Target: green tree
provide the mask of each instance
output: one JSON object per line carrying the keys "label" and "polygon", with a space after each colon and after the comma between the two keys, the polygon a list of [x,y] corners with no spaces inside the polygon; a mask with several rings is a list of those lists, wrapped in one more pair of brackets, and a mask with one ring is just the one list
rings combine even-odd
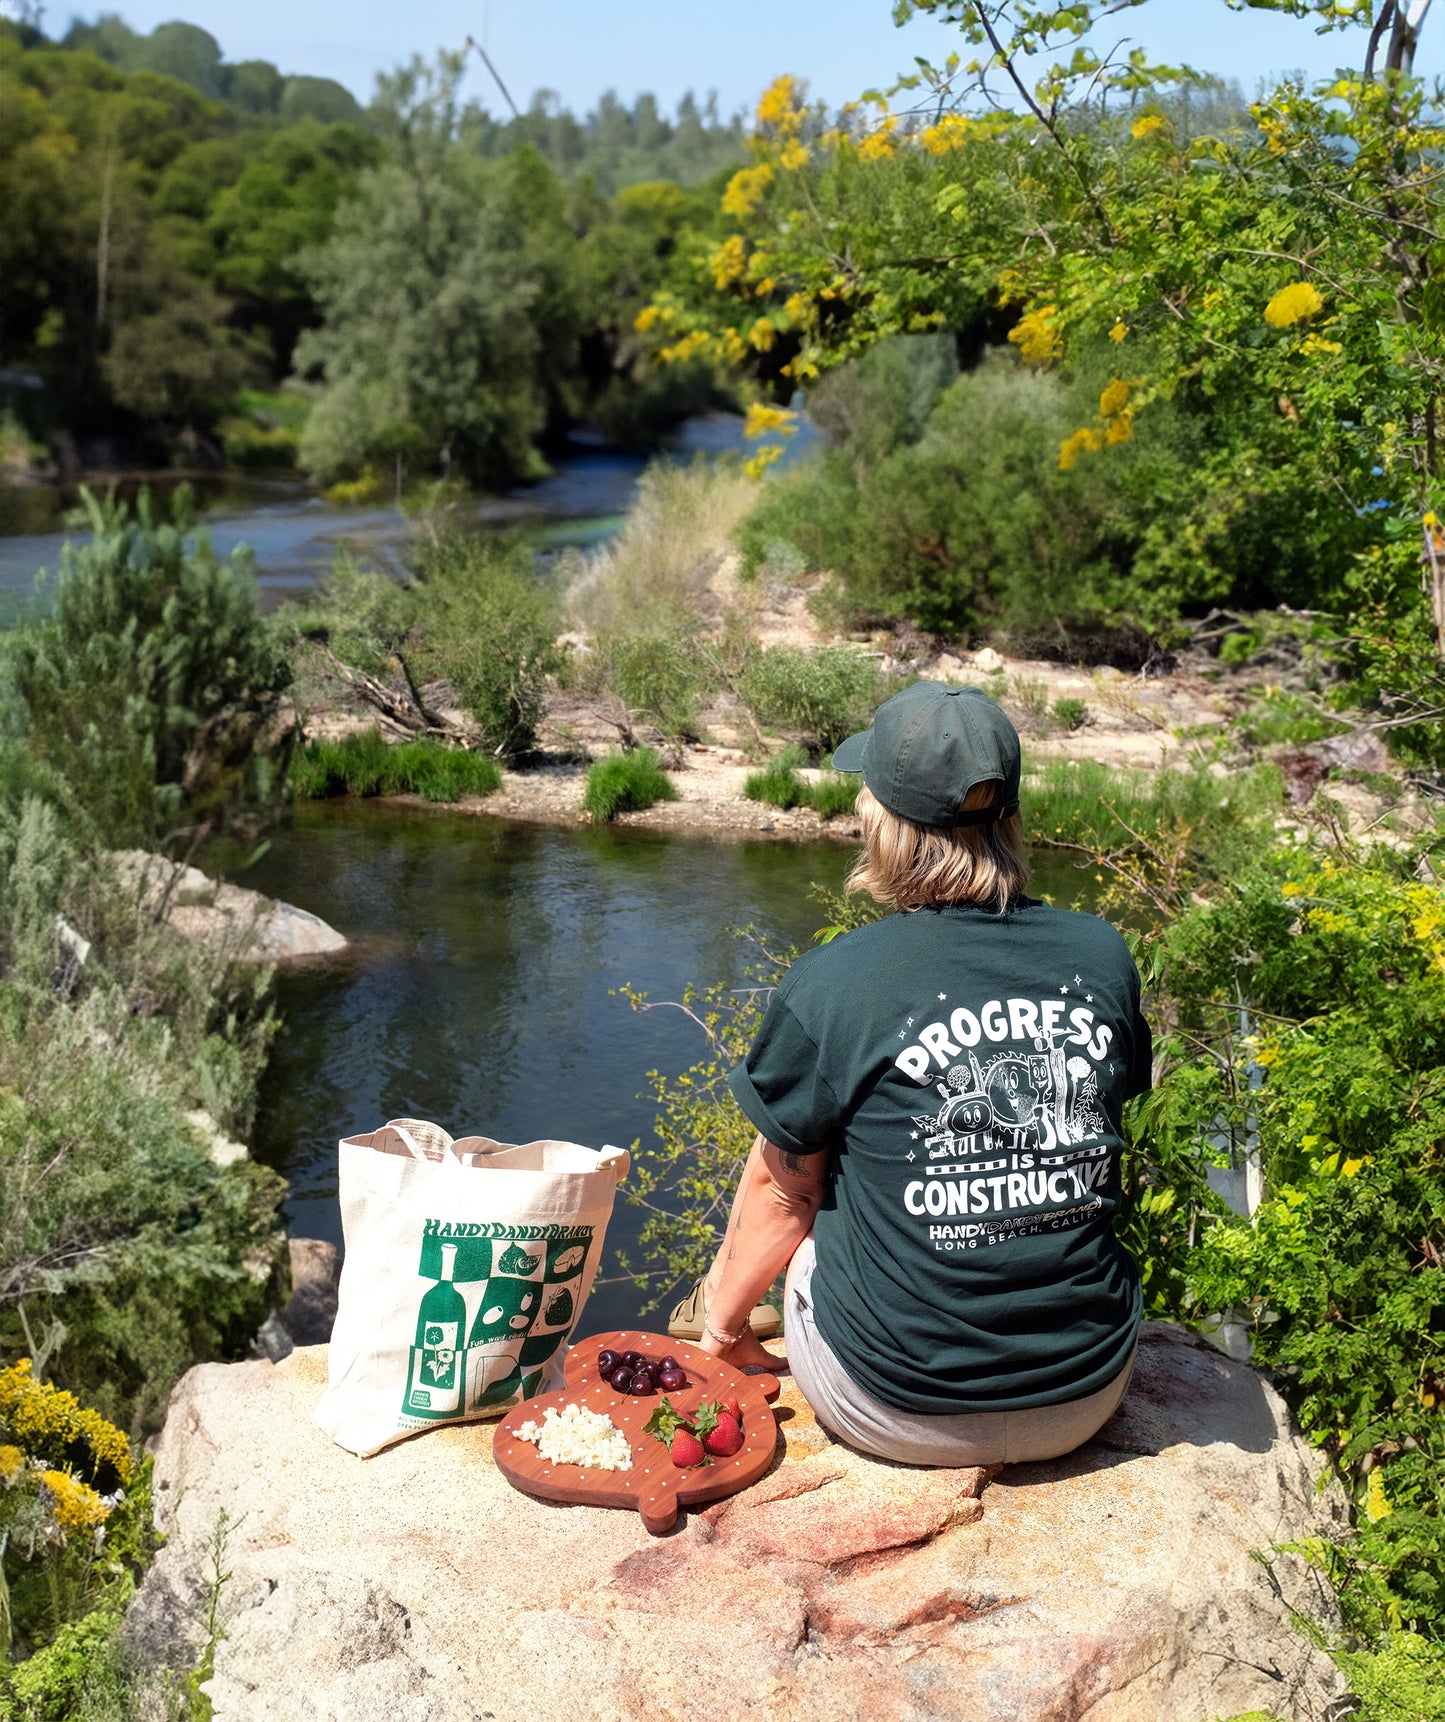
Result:
{"label": "green tree", "polygon": [[32,755],[51,769],[105,843],[153,847],[188,856],[215,833],[266,817],[282,791],[288,741],[279,706],[290,677],[261,624],[249,556],[240,550],[221,563],[204,534],[193,535],[189,496],[180,491],[169,523],[158,521],[144,493],[133,518],[124,507],[82,493],[92,537],[82,544],[66,544],[51,615],[16,629],[5,641],[4,675],[15,700],[10,715]]}

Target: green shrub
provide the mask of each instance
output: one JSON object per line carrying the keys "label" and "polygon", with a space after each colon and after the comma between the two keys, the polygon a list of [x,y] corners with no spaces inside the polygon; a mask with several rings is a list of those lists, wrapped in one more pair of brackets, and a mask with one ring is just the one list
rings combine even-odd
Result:
{"label": "green shrub", "polygon": [[827,772],[809,787],[809,803],[823,820],[854,812],[861,781],[857,775]]}
{"label": "green shrub", "polygon": [[814,740],[822,750],[832,750],[849,734],[866,727],[874,711],[889,689],[874,660],[851,647],[831,646],[812,652],[780,644],[753,655],[738,684],[743,700],[761,722],[795,728]]}
{"label": "green shrub", "polygon": [[257,469],[290,469],[298,464],[299,446],[310,408],[310,401],[299,393],[244,390],[235,398],[233,414],[221,421],[218,427],[228,467]]}
{"label": "green shrub", "polygon": [[279,716],[289,673],[259,615],[250,556],[238,550],[224,563],[215,558],[204,532],[191,537],[192,501],[184,486],[175,495],[171,522],[159,523],[144,491],[133,515],[122,505],[81,492],[92,537],[65,546],[52,614],[19,627],[5,642],[5,671],[29,751],[59,775],[104,842],[181,849],[274,807],[282,791],[289,735]]}
{"label": "green shrub", "polygon": [[556,642],[560,619],[556,594],[536,575],[533,553],[525,543],[456,534],[425,549],[418,558],[416,630],[420,638],[419,663],[426,674],[447,677],[481,729],[487,748],[507,758],[532,751],[545,707],[547,676],[560,665]]}
{"label": "green shrub", "polygon": [[339,740],[308,743],[292,763],[291,782],[298,799],[318,799],[347,793],[361,797],[413,793],[433,802],[454,802],[464,795],[488,796],[501,784],[502,772],[493,757],[424,740],[389,745],[375,728]]}
{"label": "green shrub", "polygon": [[807,763],[806,752],[794,745],[790,745],[768,762],[764,770],[750,774],[745,781],[743,791],[744,797],[785,811],[797,806],[809,804],[811,786],[797,775],[798,769]]}
{"label": "green shrub", "polygon": [[1087,720],[1088,710],[1086,703],[1082,699],[1065,697],[1054,702],[1051,713],[1054,720],[1062,727],[1070,731],[1081,729]]}
{"label": "green shrub", "polygon": [[702,704],[717,684],[715,675],[694,634],[648,632],[597,642],[595,650],[608,684],[631,713],[650,722],[670,742],[697,740],[701,733],[700,712]]}
{"label": "green shrub", "polygon": [[660,800],[677,800],[677,791],[661,765],[657,753],[649,749],[639,749],[631,753],[614,753],[594,763],[588,771],[583,805],[586,812],[595,820],[610,820],[620,813],[645,810]]}

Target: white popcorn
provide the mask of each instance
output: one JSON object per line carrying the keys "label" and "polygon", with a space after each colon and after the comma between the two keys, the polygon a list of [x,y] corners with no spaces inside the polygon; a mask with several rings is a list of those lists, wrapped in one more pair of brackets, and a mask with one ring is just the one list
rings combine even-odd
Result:
{"label": "white popcorn", "polygon": [[555,1464],[568,1464],[590,1469],[618,1471],[631,1468],[631,1450],[627,1439],[607,1417],[572,1402],[559,1413],[555,1407],[547,1407],[541,1424],[529,1420],[517,1430],[518,1437],[536,1445],[542,1456]]}

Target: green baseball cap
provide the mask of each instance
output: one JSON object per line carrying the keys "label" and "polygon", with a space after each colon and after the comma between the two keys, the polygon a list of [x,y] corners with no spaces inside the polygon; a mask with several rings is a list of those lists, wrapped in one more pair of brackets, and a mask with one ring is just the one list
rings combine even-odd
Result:
{"label": "green baseball cap", "polygon": [[[896,694],[876,711],[871,728],[847,738],[835,751],[832,765],[841,772],[860,772],[878,802],[898,816],[932,828],[988,824],[1017,812],[1021,769],[1020,742],[1016,728],[998,704],[978,688],[919,682]],[[994,806],[962,814],[961,805],[971,788],[990,780],[1001,784],[1000,799]]]}

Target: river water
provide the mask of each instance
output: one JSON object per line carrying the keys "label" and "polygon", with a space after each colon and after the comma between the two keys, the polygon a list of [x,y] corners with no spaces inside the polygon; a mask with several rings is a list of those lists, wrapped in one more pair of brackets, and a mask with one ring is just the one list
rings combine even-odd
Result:
{"label": "river water", "polygon": [[[631,982],[658,1000],[678,1000],[689,983],[747,986],[756,952],[735,930],[752,924],[774,945],[807,945],[824,916],[808,894],[812,882],[837,887],[853,857],[844,844],[687,839],[633,828],[537,825],[347,799],[301,806],[244,882],[321,915],[353,941],[341,958],[283,972],[277,1000],[285,1021],[262,1084],[252,1151],[291,1180],[285,1215],[292,1234],[341,1240],[336,1180],[336,1140],[401,1115],[433,1119],[457,1135],[479,1133],[513,1143],[551,1136],[593,1145],[654,1143],[647,1072],[680,1073],[706,1052],[699,1030],[675,1009],[635,1013],[613,990]],[[601,1278],[579,1332],[657,1323],[666,1316],[641,1316],[647,1293],[618,1278],[617,1245],[637,1259],[636,1238],[644,1213],[619,1194]],[[1066,904],[1088,876],[1045,856],[1036,886]]]}

